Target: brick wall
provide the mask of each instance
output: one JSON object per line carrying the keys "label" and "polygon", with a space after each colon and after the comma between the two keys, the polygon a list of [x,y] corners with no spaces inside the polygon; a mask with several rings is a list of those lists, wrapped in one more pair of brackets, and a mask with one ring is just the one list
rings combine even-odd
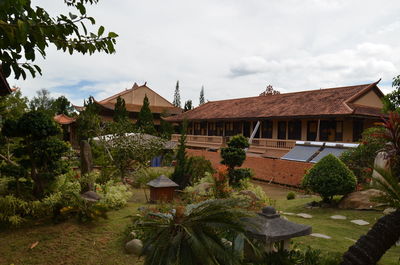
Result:
{"label": "brick wall", "polygon": [[[254,156],[248,155],[245,162],[244,161],[243,167],[247,168],[251,168],[254,170],[255,174],[254,178],[267,181],[271,181],[276,183],[294,186],[298,186],[300,184],[306,170],[310,168],[314,164],[310,163],[292,161]],[[187,149],[187,153],[190,155],[199,156],[203,156],[207,159],[211,161],[214,167],[216,167],[220,164],[221,158],[219,153],[202,150]]]}

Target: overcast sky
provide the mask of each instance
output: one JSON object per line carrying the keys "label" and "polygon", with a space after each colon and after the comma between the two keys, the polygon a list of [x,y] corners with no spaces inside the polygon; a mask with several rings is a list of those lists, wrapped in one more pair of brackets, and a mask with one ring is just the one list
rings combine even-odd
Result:
{"label": "overcast sky", "polygon": [[[98,25],[104,25],[107,31],[113,31],[119,34],[116,47],[117,52],[113,55],[99,54],[88,56],[64,54],[51,48],[46,59],[36,61],[43,69],[43,76],[18,82],[9,77],[10,84],[21,86],[23,94],[31,97],[41,88],[49,89],[54,96],[65,95],[75,104],[82,105],[83,99],[91,95],[100,100],[132,86],[134,82],[141,84],[147,81],[148,86],[172,102],[176,81],[180,80],[181,102],[191,98],[197,107],[201,86],[205,87],[205,99],[212,100],[253,96],[260,94],[268,84],[282,92],[286,92],[369,83],[381,79],[380,88],[385,92],[391,91],[391,79],[400,73],[400,0],[370,0],[204,0],[200,1],[184,0],[135,1],[121,0],[100,0],[99,4],[88,8],[88,13],[96,18]],[[49,10],[53,14],[68,12],[62,0],[37,0],[33,2]]]}

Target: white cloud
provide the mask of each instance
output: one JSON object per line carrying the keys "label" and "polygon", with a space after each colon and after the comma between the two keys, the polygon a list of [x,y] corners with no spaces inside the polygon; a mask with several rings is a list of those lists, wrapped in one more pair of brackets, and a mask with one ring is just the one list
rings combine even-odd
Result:
{"label": "white cloud", "polygon": [[[100,99],[129,87],[135,82],[142,83],[147,81],[149,86],[171,101],[176,81],[180,79],[182,100],[192,99],[197,105],[201,85],[205,85],[205,97],[211,100],[258,95],[268,83],[286,92],[323,87],[371,82],[383,77],[382,87],[389,92],[392,77],[400,73],[400,60],[395,56],[399,53],[400,42],[398,13],[400,8],[400,2],[393,0],[383,2],[370,0],[283,0],[261,1],[255,0],[241,1],[237,0],[203,1],[172,0],[168,1],[155,0],[143,1],[103,1],[97,5],[88,7],[89,13],[95,17],[98,24],[118,33],[117,53],[113,55],[97,54],[92,56],[68,55],[50,48],[46,60],[38,60],[43,69],[43,77],[21,81],[10,80],[10,84],[20,85],[24,94],[31,96],[39,89],[46,88],[55,93],[66,93],[75,104],[82,104],[83,98],[90,94]],[[37,0],[33,2],[48,9],[54,14],[67,10],[61,1]],[[89,81],[89,86],[75,87],[84,80]],[[58,88],[70,86],[70,91]]]}

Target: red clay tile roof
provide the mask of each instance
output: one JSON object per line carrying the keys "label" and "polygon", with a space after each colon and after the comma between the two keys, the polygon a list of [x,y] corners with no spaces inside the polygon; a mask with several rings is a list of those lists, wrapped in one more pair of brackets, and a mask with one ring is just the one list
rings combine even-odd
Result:
{"label": "red clay tile roof", "polygon": [[[166,99],[161,96],[145,84],[141,86],[137,85],[137,83],[134,83],[133,87],[109,97],[100,101],[95,101],[98,105],[107,109],[114,110],[115,103],[111,102],[110,101],[117,98],[122,95],[129,93],[134,90],[140,87],[145,87],[150,90],[152,91],[160,97],[166,100]],[[171,104],[171,107],[166,107],[154,106],[150,105],[150,110],[154,113],[163,113],[164,110],[168,112],[170,114],[178,114],[182,113],[182,109],[178,107],[176,107]],[[140,112],[142,105],[132,104],[126,104],[126,110],[129,112]],[[74,108],[78,111],[82,111],[85,107],[73,105]]]}
{"label": "red clay tile roof", "polygon": [[[162,113],[164,110],[169,112],[171,114],[179,114],[183,111],[179,108],[175,107],[166,107],[154,106],[150,105],[150,109],[152,113]],[[140,112],[142,105],[132,104],[126,104],[126,110],[129,112]],[[109,102],[103,103],[95,101],[98,104],[102,107],[103,107],[107,109],[114,110],[115,104],[116,103]]]}
{"label": "red clay tile roof", "polygon": [[217,120],[244,119],[296,117],[326,116],[341,115],[362,115],[380,117],[381,113],[379,109],[370,107],[358,106],[350,103],[373,88],[381,97],[383,94],[376,85],[379,81],[374,83],[361,85],[323,89],[263,96],[216,101],[206,103],[192,110],[179,115],[166,118],[166,120],[173,122],[181,121],[185,118],[189,120]]}
{"label": "red clay tile roof", "polygon": [[61,114],[54,116],[53,120],[54,119],[57,123],[64,125],[70,124],[75,122],[76,120],[76,118],[72,118],[67,116],[63,114]]}

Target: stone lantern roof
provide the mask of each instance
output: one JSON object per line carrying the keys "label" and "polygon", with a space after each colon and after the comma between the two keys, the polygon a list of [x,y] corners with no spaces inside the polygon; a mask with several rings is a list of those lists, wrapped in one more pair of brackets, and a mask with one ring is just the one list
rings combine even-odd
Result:
{"label": "stone lantern roof", "polygon": [[166,176],[162,175],[157,178],[147,183],[148,186],[155,188],[159,188],[174,187],[178,187],[179,185],[168,178]]}
{"label": "stone lantern roof", "polygon": [[258,213],[257,217],[247,218],[246,219],[248,222],[246,229],[248,236],[255,239],[259,240],[265,243],[271,243],[290,239],[290,238],[309,235],[312,231],[312,227],[310,226],[294,223],[284,219],[280,218],[280,216],[273,207],[269,206],[262,209],[262,213]]}

